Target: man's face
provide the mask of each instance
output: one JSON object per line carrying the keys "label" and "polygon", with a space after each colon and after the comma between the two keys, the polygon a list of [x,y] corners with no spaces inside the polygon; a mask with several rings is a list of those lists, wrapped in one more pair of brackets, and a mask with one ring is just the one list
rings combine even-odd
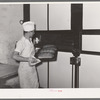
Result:
{"label": "man's face", "polygon": [[34,31],[30,31],[29,34],[30,38],[32,38],[35,33]]}

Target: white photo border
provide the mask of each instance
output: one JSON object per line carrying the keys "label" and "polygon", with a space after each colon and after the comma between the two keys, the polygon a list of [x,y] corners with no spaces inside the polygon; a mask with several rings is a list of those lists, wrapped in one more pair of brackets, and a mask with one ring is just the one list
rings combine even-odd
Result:
{"label": "white photo border", "polygon": [[[64,100],[68,99],[72,100],[75,99],[84,99],[86,100],[92,98],[90,99],[97,98],[99,99],[100,97],[100,88],[86,88],[82,89],[84,88],[79,89],[81,88],[75,89],[66,89],[60,88],[58,89],[0,89],[0,98],[1,100],[6,99],[15,99],[13,100],[17,99],[15,100],[25,99],[29,100],[30,99],[34,100],[37,99],[58,99],[56,100],[61,99],[61,100],[66,99]],[[3,4],[24,4],[31,3],[29,4],[36,3],[48,3],[48,1],[50,1],[49,3],[60,3],[69,2],[74,3],[72,2],[77,3],[86,2],[90,2],[90,0],[83,0],[85,1],[81,0],[75,1],[76,0],[30,0],[32,1],[24,0],[19,0],[19,1],[17,0],[13,1],[9,0],[9,1],[4,0],[0,0],[0,3]],[[99,2],[100,0],[91,0],[91,2]],[[47,2],[44,2],[45,1]]]}

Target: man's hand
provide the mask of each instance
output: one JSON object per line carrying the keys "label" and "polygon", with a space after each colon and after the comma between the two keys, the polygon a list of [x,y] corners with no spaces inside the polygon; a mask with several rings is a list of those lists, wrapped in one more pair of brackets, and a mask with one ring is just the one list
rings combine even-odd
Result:
{"label": "man's hand", "polygon": [[29,65],[32,66],[36,65],[37,63],[42,62],[40,60],[35,58],[36,57],[30,57],[29,60]]}
{"label": "man's hand", "polygon": [[30,58],[30,62],[32,63],[36,63],[37,62],[36,58]]}

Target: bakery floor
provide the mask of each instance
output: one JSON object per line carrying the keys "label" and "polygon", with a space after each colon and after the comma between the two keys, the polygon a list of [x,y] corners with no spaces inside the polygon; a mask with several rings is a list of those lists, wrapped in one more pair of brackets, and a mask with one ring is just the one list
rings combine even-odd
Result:
{"label": "bakery floor", "polygon": [[[18,73],[18,66],[6,64],[1,64],[0,62],[0,88],[10,89],[11,88],[20,88],[18,76],[17,71]],[[41,88],[40,86],[39,88]]]}
{"label": "bakery floor", "polygon": [[5,64],[0,63],[0,88],[19,88],[18,76],[17,72],[18,70],[18,66],[13,65]]}

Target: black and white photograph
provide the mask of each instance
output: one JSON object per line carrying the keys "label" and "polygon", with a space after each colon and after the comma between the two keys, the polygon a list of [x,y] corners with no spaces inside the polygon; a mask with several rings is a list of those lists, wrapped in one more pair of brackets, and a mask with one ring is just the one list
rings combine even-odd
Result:
{"label": "black and white photograph", "polygon": [[100,39],[100,2],[43,2],[30,2],[26,3],[0,3],[0,89],[4,89],[10,90],[15,89],[19,90],[26,89],[43,90],[47,89],[52,93],[62,93],[64,89],[91,89],[100,88],[100,45],[99,47]]}

